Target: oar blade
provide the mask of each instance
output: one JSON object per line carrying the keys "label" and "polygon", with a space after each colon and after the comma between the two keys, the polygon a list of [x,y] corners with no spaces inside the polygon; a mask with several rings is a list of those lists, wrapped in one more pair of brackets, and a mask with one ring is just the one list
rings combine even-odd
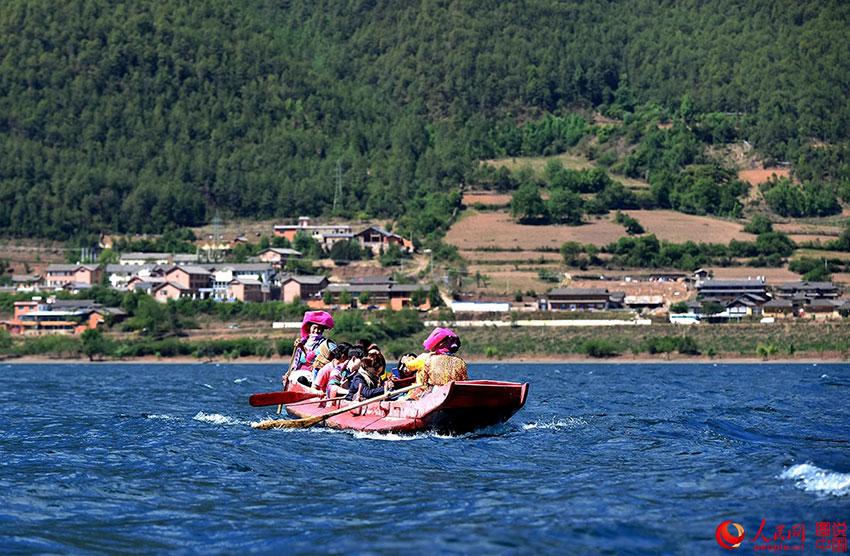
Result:
{"label": "oar blade", "polygon": [[319,396],[317,394],[304,392],[281,391],[279,392],[271,392],[254,394],[249,397],[249,401],[250,405],[256,407],[294,403]]}
{"label": "oar blade", "polygon": [[253,423],[252,427],[257,429],[268,430],[283,428],[307,428],[323,420],[326,416],[318,416],[309,418],[290,420],[282,419],[265,421],[257,423]]}

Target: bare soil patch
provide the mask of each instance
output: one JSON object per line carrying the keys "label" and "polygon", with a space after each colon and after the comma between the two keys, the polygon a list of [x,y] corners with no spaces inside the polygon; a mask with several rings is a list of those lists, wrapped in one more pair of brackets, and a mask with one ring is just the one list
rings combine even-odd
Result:
{"label": "bare soil patch", "polygon": [[529,250],[519,251],[487,251],[461,250],[460,253],[463,258],[470,261],[479,261],[483,262],[494,261],[507,261],[526,262],[530,261],[537,262],[542,258],[545,262],[559,262],[563,259],[558,252],[546,252]]}
{"label": "bare soil patch", "polygon": [[737,223],[704,216],[689,215],[672,211],[662,210],[629,210],[624,212],[638,220],[648,233],[654,234],[661,240],[666,240],[677,243],[692,241],[699,243],[718,243],[727,244],[731,239],[742,240],[752,240],[754,236],[743,232],[743,226]]}
{"label": "bare soil patch", "polygon": [[767,284],[774,285],[802,280],[800,275],[791,271],[786,268],[769,268],[747,267],[712,267],[707,270],[712,270],[714,279],[727,279],[744,280],[749,278],[754,279],[758,276],[764,276]]}
{"label": "bare soil patch", "polygon": [[790,176],[790,168],[773,168],[771,169],[757,169],[743,170],[739,171],[738,176],[740,180],[753,185],[758,185],[767,182],[772,175],[775,175],[779,178],[785,177],[786,178]]}
{"label": "bare soil patch", "polygon": [[471,214],[463,218],[450,228],[445,241],[462,249],[469,249],[487,247],[513,248],[517,247],[524,250],[533,250],[543,248],[559,248],[565,241],[575,241],[585,244],[590,243],[600,246],[613,242],[625,234],[624,228],[608,219],[596,220],[581,226],[564,226],[558,225],[538,226],[517,224],[507,213],[501,212]]}
{"label": "bare soil patch", "polygon": [[542,171],[550,160],[559,160],[562,164],[564,168],[576,170],[594,168],[596,165],[582,156],[574,155],[567,153],[551,156],[529,157],[513,157],[501,159],[491,159],[483,162],[489,164],[498,168],[505,167],[512,171],[518,170],[522,168],[529,168],[536,172]]}
{"label": "bare soil patch", "polygon": [[509,205],[512,199],[512,195],[508,194],[488,193],[476,193],[468,193],[463,196],[462,201],[464,205],[470,206],[476,203],[481,203],[487,205]]}
{"label": "bare soil patch", "polygon": [[48,265],[54,263],[66,263],[68,250],[63,244],[46,240],[28,239],[1,239],[0,244],[0,260],[8,261],[9,265],[6,273],[10,274],[21,275],[29,273],[38,273],[43,276]]}
{"label": "bare soil patch", "polygon": [[669,281],[628,281],[622,280],[618,281],[582,280],[573,280],[564,287],[577,288],[606,289],[610,292],[623,292],[628,296],[662,296],[671,303],[686,300],[690,297],[695,296],[696,292],[688,289],[687,285],[683,282]]}

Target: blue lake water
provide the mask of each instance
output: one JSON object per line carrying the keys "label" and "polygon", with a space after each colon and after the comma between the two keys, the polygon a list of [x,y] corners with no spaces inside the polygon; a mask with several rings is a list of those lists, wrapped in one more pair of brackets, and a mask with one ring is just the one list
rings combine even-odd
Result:
{"label": "blue lake water", "polygon": [[[466,436],[384,436],[323,429],[259,431],[249,423],[273,416],[274,409],[248,406],[249,394],[280,389],[281,365],[213,364],[97,364],[0,366],[0,552],[68,554],[124,553],[145,554],[486,553],[509,554],[665,553],[676,554],[728,553],[715,542],[715,529],[725,519],[743,525],[750,540],[765,519],[765,536],[771,538],[777,527],[805,524],[805,551],[815,553],[815,522],[846,521],[850,514],[850,364],[520,364],[470,365],[469,377],[531,382],[528,404],[507,423]],[[739,549],[752,554],[755,543],[747,542]]]}

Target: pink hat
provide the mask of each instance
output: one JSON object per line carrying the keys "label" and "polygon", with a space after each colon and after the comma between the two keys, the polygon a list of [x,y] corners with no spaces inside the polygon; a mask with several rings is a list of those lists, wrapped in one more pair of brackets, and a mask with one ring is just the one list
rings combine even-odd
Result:
{"label": "pink hat", "polygon": [[305,340],[308,336],[309,328],[311,323],[320,325],[328,329],[334,327],[334,322],[332,316],[328,313],[324,311],[307,311],[304,315],[301,328],[301,337]]}
{"label": "pink hat", "polygon": [[457,338],[457,335],[447,328],[442,328],[436,327],[423,343],[424,348],[430,351],[443,340],[446,338],[452,337]]}

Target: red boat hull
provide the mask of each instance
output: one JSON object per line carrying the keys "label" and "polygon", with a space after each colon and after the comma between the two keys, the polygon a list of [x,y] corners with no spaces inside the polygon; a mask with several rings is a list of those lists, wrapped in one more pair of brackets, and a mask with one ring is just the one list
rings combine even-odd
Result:
{"label": "red boat hull", "polygon": [[[454,382],[441,386],[437,386],[417,400],[394,400],[382,401],[330,417],[322,422],[325,426],[336,428],[387,433],[387,432],[410,433],[429,431],[447,434],[462,434],[506,421],[524,405],[528,392],[528,384],[480,380]],[[324,406],[318,401],[284,405],[288,413],[299,418],[314,417],[339,409],[353,402],[341,401],[327,402]],[[301,384],[290,384],[289,391],[303,391]]]}

